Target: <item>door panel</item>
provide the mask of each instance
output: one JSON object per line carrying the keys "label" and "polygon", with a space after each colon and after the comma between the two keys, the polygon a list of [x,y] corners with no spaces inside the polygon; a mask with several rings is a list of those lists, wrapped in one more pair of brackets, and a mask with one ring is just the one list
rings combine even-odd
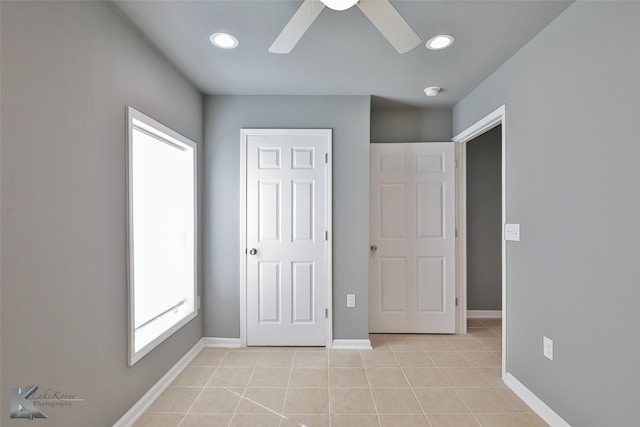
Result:
{"label": "door panel", "polygon": [[246,155],[246,264],[246,331],[247,345],[269,345],[324,346],[326,342],[326,320],[328,271],[328,243],[325,239],[328,221],[327,205],[328,193],[328,169],[324,156],[329,151],[330,135],[328,131],[309,133],[284,130],[281,135],[276,131],[245,131]]}
{"label": "door panel", "polygon": [[425,333],[454,333],[455,326],[455,164],[453,143],[419,143],[415,144],[371,144],[371,201],[370,233],[372,246],[370,266],[370,332]]}

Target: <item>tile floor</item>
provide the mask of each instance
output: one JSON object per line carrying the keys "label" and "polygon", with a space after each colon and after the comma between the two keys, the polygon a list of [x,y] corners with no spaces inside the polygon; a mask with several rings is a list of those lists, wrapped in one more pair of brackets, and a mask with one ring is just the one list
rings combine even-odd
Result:
{"label": "tile floor", "polygon": [[501,328],[499,319],[469,320],[468,335],[437,335],[371,334],[374,349],[367,351],[337,351],[320,348],[280,348],[204,349],[136,423],[136,427],[246,426],[285,427],[401,427],[405,426],[456,427],[534,427],[547,425],[501,382]]}

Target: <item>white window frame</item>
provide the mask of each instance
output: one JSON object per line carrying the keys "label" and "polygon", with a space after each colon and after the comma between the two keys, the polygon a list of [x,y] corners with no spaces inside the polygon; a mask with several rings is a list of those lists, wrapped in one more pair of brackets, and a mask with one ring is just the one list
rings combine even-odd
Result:
{"label": "white window frame", "polygon": [[[179,329],[198,316],[199,306],[198,285],[198,182],[198,152],[196,143],[133,108],[129,106],[127,110],[127,232],[128,247],[128,342],[129,350],[128,365],[132,366]],[[133,178],[133,160],[134,130],[140,130],[164,143],[187,150],[192,150],[193,166],[193,275],[193,285],[186,284],[187,291],[184,303],[177,307],[153,319],[137,330],[135,326],[135,285],[134,274],[135,270],[134,245]],[[136,351],[136,337],[145,344]]]}

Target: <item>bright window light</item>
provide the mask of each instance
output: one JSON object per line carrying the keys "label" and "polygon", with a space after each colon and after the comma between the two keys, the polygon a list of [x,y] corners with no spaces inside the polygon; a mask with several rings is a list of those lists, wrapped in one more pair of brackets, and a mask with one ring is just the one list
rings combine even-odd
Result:
{"label": "bright window light", "polygon": [[128,132],[129,248],[129,281],[130,365],[132,365],[178,329],[197,315],[196,300],[197,255],[196,248],[196,169],[197,159],[196,144],[130,107],[128,113]]}

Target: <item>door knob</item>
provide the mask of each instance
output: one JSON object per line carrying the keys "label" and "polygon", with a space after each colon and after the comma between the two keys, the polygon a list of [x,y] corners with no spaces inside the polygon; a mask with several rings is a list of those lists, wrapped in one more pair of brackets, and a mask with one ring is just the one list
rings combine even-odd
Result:
{"label": "door knob", "polygon": [[370,250],[375,253],[376,252],[378,248],[377,249],[377,245],[371,245]]}
{"label": "door knob", "polygon": [[257,254],[257,250],[254,248],[253,248],[249,250],[249,254],[251,255],[255,255]]}

